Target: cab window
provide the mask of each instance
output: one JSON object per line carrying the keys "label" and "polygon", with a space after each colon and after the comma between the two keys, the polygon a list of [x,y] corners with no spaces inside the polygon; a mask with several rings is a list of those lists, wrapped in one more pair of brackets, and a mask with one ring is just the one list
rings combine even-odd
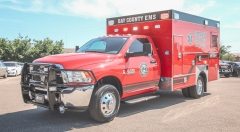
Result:
{"label": "cab window", "polygon": [[152,55],[151,54],[151,46],[149,40],[145,38],[137,38],[137,39],[133,41],[133,42],[129,48],[128,53],[135,53],[139,55],[146,56]]}

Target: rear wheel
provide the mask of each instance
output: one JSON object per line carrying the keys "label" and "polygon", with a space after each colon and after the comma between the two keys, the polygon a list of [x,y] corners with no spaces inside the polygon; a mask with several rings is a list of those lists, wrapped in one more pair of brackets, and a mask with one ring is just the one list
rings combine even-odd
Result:
{"label": "rear wheel", "polygon": [[119,93],[116,87],[112,85],[105,85],[101,86],[93,93],[89,108],[89,112],[91,117],[95,120],[99,122],[108,122],[114,119],[118,113],[120,105],[120,98]]}
{"label": "rear wheel", "polygon": [[224,76],[228,78],[229,76],[230,78],[230,74],[224,74]]}
{"label": "rear wheel", "polygon": [[199,98],[203,95],[205,84],[204,80],[202,76],[199,76],[197,80],[197,82],[196,86],[194,86],[190,88],[189,87],[189,91],[190,97],[195,98]]}
{"label": "rear wheel", "polygon": [[190,97],[189,88],[184,88],[183,90],[182,88],[182,93],[184,97]]}

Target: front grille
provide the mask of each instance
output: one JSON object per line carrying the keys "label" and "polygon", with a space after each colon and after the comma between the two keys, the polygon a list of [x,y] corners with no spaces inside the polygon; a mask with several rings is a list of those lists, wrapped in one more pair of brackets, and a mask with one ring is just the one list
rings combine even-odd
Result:
{"label": "front grille", "polygon": [[29,84],[34,86],[35,87],[47,88],[48,86],[49,79],[49,75],[50,65],[42,64],[32,64],[34,65],[29,65],[28,71],[29,77]]}

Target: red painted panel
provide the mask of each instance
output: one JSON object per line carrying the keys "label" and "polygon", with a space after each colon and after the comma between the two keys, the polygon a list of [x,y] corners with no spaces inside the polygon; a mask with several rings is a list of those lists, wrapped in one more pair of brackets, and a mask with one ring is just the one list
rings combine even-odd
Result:
{"label": "red painted panel", "polygon": [[183,53],[182,55],[183,51],[183,37],[181,36],[173,36],[173,76],[178,75],[184,74],[183,73]]}
{"label": "red painted panel", "polygon": [[[118,25],[110,26],[107,27],[107,35],[146,35],[151,37],[157,49],[157,52],[161,61],[161,76],[166,77],[172,77],[172,21],[170,20],[159,20],[155,21],[140,23],[135,23]],[[137,26],[137,30],[133,30],[134,26],[136,28]],[[145,30],[144,28],[145,26]]]}

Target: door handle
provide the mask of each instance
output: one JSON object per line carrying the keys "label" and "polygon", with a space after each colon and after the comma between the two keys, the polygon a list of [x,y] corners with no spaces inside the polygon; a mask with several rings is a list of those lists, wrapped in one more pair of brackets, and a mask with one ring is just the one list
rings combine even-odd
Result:
{"label": "door handle", "polygon": [[150,63],[152,64],[156,63],[156,60],[151,60]]}

